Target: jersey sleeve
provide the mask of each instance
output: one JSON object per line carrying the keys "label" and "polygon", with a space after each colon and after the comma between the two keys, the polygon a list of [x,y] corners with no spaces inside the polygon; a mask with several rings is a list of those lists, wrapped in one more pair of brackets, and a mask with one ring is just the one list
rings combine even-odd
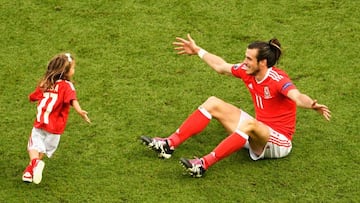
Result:
{"label": "jersey sleeve", "polygon": [[242,63],[238,64],[234,64],[231,69],[231,71],[233,75],[234,76],[240,78],[244,78],[245,74],[246,76],[245,69],[245,65]]}
{"label": "jersey sleeve", "polygon": [[38,87],[29,95],[29,100],[32,102],[37,101],[42,99],[43,95],[43,91]]}
{"label": "jersey sleeve", "polygon": [[66,81],[64,96],[64,103],[71,103],[72,100],[77,100],[76,90],[75,89],[72,83],[68,81]]}
{"label": "jersey sleeve", "polygon": [[289,90],[293,89],[297,89],[295,85],[293,83],[288,77],[284,77],[279,83],[279,90],[281,93],[282,94],[286,96],[288,94]]}

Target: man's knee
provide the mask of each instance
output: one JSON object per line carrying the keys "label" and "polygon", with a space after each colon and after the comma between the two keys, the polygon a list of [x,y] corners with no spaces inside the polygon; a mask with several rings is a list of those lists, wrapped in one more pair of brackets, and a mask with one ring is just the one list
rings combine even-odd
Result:
{"label": "man's knee", "polygon": [[254,119],[246,119],[248,120],[244,120],[241,124],[240,122],[239,129],[247,134],[251,134],[256,130],[258,123],[258,121]]}
{"label": "man's knee", "polygon": [[205,103],[216,103],[220,101],[223,101],[221,100],[215,96],[210,96],[206,101]]}
{"label": "man's knee", "polygon": [[255,119],[248,119],[250,120],[246,120],[240,124],[239,129],[245,133],[249,135],[249,137],[251,137],[253,141],[260,142],[263,146],[268,140],[270,135],[269,128],[265,125]]}
{"label": "man's knee", "polygon": [[215,110],[220,107],[223,102],[222,100],[214,96],[210,96],[201,106],[206,109],[206,110],[210,112]]}

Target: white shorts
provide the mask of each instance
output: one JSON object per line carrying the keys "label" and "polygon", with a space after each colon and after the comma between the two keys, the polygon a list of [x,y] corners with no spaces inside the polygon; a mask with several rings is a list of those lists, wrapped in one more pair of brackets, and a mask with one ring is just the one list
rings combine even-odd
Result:
{"label": "white shorts", "polygon": [[[249,149],[249,152],[250,156],[253,160],[257,160],[267,158],[281,158],[286,156],[291,152],[292,146],[292,142],[284,135],[274,130],[270,127],[269,126],[270,136],[270,137],[263,151],[259,156],[254,153],[250,146],[248,142],[246,143],[245,148]],[[242,121],[249,119],[254,119],[254,118],[245,112],[241,110],[241,115],[239,121],[239,126]]]}
{"label": "white shorts", "polygon": [[276,131],[269,127],[270,133],[270,137],[263,151],[259,156],[254,153],[251,148],[250,146],[249,148],[249,152],[250,156],[253,160],[257,160],[267,158],[281,158],[286,156],[291,152],[292,146],[291,139],[290,141],[287,137],[280,133],[276,132]]}
{"label": "white shorts", "polygon": [[30,150],[36,150],[40,153],[44,153],[49,158],[51,157],[56,150],[59,144],[60,140],[60,135],[58,134],[53,134],[41,129],[37,128],[34,127],[29,138],[27,149]]}

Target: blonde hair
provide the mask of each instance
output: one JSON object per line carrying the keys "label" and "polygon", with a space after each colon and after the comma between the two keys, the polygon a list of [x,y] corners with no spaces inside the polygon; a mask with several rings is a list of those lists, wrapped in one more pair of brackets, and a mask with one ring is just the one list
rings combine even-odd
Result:
{"label": "blonde hair", "polygon": [[54,85],[57,80],[61,79],[65,80],[69,80],[72,78],[68,78],[67,74],[69,71],[74,61],[73,57],[68,53],[64,53],[56,55],[52,58],[48,64],[46,73],[45,73],[43,77],[40,81],[39,83],[39,87],[44,90],[48,90],[54,88]]}

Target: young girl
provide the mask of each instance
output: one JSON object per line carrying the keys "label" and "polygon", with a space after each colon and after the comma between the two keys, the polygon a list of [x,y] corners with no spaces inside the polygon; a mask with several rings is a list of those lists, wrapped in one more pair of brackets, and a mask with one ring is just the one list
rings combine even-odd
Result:
{"label": "young girl", "polygon": [[82,110],[76,96],[76,92],[72,83],[71,79],[75,72],[75,59],[68,53],[56,55],[49,63],[46,72],[36,88],[29,96],[30,101],[33,102],[37,101],[37,114],[31,134],[29,138],[27,149],[30,157],[30,162],[23,173],[22,180],[25,182],[39,184],[42,178],[42,174],[45,164],[42,160],[45,153],[49,159],[57,149],[60,140],[60,136],[64,131],[68,117],[70,106],[73,106],[76,111],[86,122],[90,123],[90,120],[87,115],[86,111]]}

